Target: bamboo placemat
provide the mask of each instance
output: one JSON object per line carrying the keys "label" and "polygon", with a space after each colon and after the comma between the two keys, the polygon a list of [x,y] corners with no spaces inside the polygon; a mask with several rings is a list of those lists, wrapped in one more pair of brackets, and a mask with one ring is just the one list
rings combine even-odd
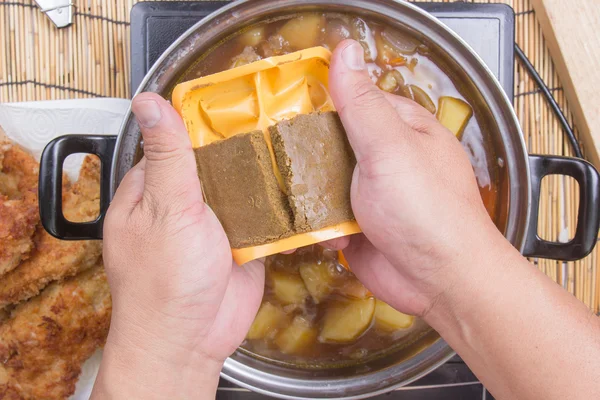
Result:
{"label": "bamboo placemat", "polygon": [[[137,0],[73,0],[76,10],[73,26],[59,30],[43,15],[32,0],[0,1],[0,86],[0,102],[96,97],[129,97],[130,54],[129,33],[129,11]],[[524,69],[516,61],[515,70],[515,98],[514,105],[522,125],[529,153],[572,156],[572,151],[555,117],[537,88]],[[571,122],[572,118],[559,80],[529,0],[472,0],[479,3],[506,3],[514,8],[516,15],[516,40],[535,66]],[[539,231],[542,237],[550,240],[569,239],[574,235],[578,203],[577,184],[569,178],[553,176],[545,179],[542,188]],[[576,296],[596,313],[600,312],[600,282],[598,250],[583,260],[565,263],[551,260],[531,259],[537,267]]]}

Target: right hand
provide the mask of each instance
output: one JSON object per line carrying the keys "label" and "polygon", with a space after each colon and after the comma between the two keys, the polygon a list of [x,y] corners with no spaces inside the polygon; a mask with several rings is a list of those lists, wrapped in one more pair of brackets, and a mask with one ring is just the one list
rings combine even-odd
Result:
{"label": "right hand", "polygon": [[357,159],[357,164],[353,177],[351,193],[352,209],[364,235],[350,236],[350,245],[344,249],[344,254],[357,277],[377,296],[399,310],[412,315],[425,316],[447,291],[458,284],[457,269],[467,269],[490,256],[502,254],[497,252],[508,244],[493,224],[481,199],[473,170],[465,151],[454,135],[440,124],[432,114],[411,100],[381,91],[370,79],[363,60],[363,49],[357,42],[347,40],[339,44],[332,57],[329,86],[333,101],[340,116]]}

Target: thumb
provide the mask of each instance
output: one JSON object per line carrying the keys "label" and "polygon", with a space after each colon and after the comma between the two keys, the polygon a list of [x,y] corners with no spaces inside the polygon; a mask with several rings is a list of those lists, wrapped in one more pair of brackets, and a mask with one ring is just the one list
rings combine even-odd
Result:
{"label": "thumb", "polygon": [[[139,124],[144,141],[143,147],[145,158],[144,196],[149,197],[155,202],[168,202],[170,206],[179,205],[185,207],[191,202],[202,202],[202,197],[192,145],[182,119],[169,103],[160,96],[154,93],[142,93],[134,98],[132,102],[132,110]],[[187,204],[181,204],[182,200]]]}
{"label": "thumb", "polygon": [[111,202],[111,207],[124,208],[129,214],[139,202],[143,196],[144,186],[145,165],[146,161],[144,157],[138,164],[128,171],[119,185]]}
{"label": "thumb", "polygon": [[363,47],[355,40],[345,40],[338,45],[333,54],[330,68],[329,79],[330,94],[346,131],[350,143],[355,153],[359,164],[373,154],[378,153],[385,149],[394,150],[402,139],[398,132],[409,134],[410,130],[400,117],[395,108],[384,94],[371,79],[365,64]]}

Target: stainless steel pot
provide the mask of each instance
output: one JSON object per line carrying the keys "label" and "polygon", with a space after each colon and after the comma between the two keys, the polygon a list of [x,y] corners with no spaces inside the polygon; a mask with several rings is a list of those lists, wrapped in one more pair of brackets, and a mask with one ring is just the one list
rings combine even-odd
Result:
{"label": "stainless steel pot", "polygon": [[[443,68],[462,84],[462,90],[474,106],[479,123],[490,134],[499,159],[501,203],[495,220],[509,241],[525,255],[566,260],[579,259],[588,254],[595,244],[599,225],[599,176],[593,166],[581,159],[528,155],[517,119],[510,102],[488,68],[463,40],[430,15],[411,4],[392,0],[281,0],[275,1],[241,0],[223,8],[199,22],[178,39],[155,64],[142,83],[138,91],[152,91],[167,95],[188,68],[212,47],[244,27],[259,21],[301,11],[316,9],[365,15],[405,30],[422,39],[443,61]],[[69,136],[58,138],[47,146],[42,157],[40,179],[40,211],[44,227],[54,236],[64,239],[99,239],[102,235],[102,221],[110,200],[122,178],[140,157],[140,131],[129,109],[118,137],[88,136]],[[454,354],[448,345],[433,331],[425,329],[406,346],[382,357],[359,365],[326,369],[292,368],[267,362],[238,351],[226,361],[222,374],[226,379],[256,391],[285,398],[360,398],[382,393],[415,380],[442,364]],[[95,222],[76,224],[65,220],[62,214],[61,194],[62,164],[67,155],[78,152],[96,153],[102,160],[101,215]],[[578,181],[581,196],[576,235],[568,244],[543,241],[537,234],[538,203],[541,179],[548,174],[570,175]]]}

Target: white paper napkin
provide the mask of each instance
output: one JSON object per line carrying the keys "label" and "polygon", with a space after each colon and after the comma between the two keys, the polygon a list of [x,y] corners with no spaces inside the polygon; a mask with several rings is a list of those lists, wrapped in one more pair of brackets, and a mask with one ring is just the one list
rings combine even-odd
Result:
{"label": "white paper napkin", "polygon": [[[116,135],[129,105],[129,99],[90,99],[64,100],[0,104],[0,125],[11,139],[30,151],[38,160],[46,144],[57,136],[68,134]],[[64,168],[71,179],[76,179],[84,154],[67,157]]]}

